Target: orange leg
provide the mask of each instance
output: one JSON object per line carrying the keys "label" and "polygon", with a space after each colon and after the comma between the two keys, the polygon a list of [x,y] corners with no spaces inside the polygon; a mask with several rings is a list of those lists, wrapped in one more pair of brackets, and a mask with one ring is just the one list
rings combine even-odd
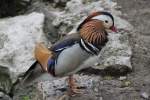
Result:
{"label": "orange leg", "polygon": [[[67,96],[74,96],[76,94],[80,94],[84,92],[79,89],[78,88],[77,84],[75,82],[75,78],[74,80],[73,75],[70,75],[68,79],[69,91],[69,95],[68,93],[63,95],[64,96],[62,96],[57,100],[64,100],[64,99],[69,97]],[[67,98],[67,100],[68,100],[68,99]]]}
{"label": "orange leg", "polygon": [[76,94],[81,94],[83,92],[79,89],[78,88],[78,87],[76,83],[75,82],[75,78],[74,80],[73,75],[70,75],[68,80],[69,90],[69,91],[71,95]]}

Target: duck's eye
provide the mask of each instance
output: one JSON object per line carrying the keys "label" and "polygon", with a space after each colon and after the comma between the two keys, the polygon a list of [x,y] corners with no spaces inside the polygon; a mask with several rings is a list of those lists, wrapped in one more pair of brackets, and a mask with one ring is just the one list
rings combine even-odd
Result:
{"label": "duck's eye", "polygon": [[108,23],[108,20],[105,20],[105,23]]}

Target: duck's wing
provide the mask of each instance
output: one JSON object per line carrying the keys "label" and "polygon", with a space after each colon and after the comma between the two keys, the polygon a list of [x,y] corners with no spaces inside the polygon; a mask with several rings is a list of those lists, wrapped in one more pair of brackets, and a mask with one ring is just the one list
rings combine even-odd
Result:
{"label": "duck's wing", "polygon": [[72,34],[65,37],[64,39],[60,40],[53,45],[52,46],[50,49],[51,50],[53,50],[51,51],[58,53],[56,52],[60,52],[65,49],[75,44],[76,42],[77,44],[80,40],[80,35],[76,33],[74,34]]}

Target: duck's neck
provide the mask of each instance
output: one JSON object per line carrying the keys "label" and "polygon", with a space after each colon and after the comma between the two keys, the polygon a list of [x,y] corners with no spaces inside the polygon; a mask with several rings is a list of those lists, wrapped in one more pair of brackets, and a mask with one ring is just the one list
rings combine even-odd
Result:
{"label": "duck's neck", "polygon": [[87,52],[94,55],[98,55],[99,51],[100,53],[101,48],[98,48],[94,45],[88,42],[86,42],[81,38],[80,42],[78,43],[80,43],[80,47]]}
{"label": "duck's neck", "polygon": [[81,38],[81,43],[80,43],[82,47],[85,47],[83,48],[87,50],[85,51],[90,51],[86,49],[86,47],[92,51],[93,50],[97,52],[98,51],[94,49],[96,48],[100,51],[103,46],[105,45],[108,40],[107,35],[107,31],[106,33],[105,27],[104,27],[102,22],[98,20],[92,20],[86,23],[80,28],[79,32],[82,39]]}

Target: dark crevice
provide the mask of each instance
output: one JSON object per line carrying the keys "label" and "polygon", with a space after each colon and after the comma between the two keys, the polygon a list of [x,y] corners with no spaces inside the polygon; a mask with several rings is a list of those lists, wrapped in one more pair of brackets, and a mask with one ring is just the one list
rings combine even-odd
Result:
{"label": "dark crevice", "polygon": [[128,74],[129,72],[130,74],[132,70],[128,68],[130,67],[125,66],[121,66],[119,65],[117,66],[116,64],[116,67],[110,66],[106,67],[108,68],[103,69],[99,70],[101,69],[95,69],[91,67],[86,69],[81,70],[79,73],[80,75],[80,73],[89,75],[94,74],[95,75],[99,75],[104,77],[105,76],[109,76],[107,75],[116,77],[123,76],[124,76]]}
{"label": "dark crevice", "polygon": [[66,7],[66,3],[71,0],[65,0],[67,1],[60,0],[57,2],[54,0],[42,0],[45,2],[52,4],[53,7],[56,8],[60,8],[62,10]]}
{"label": "dark crevice", "polygon": [[18,78],[15,83],[14,82],[11,88],[9,93],[8,94],[12,99],[14,95],[14,91],[16,87],[20,82],[20,78]]}
{"label": "dark crevice", "polygon": [[28,1],[20,0],[0,0],[0,18],[7,17],[11,17],[19,14],[21,10],[22,11],[25,11],[28,5],[30,5],[30,4],[32,0],[29,0],[29,3]]}

